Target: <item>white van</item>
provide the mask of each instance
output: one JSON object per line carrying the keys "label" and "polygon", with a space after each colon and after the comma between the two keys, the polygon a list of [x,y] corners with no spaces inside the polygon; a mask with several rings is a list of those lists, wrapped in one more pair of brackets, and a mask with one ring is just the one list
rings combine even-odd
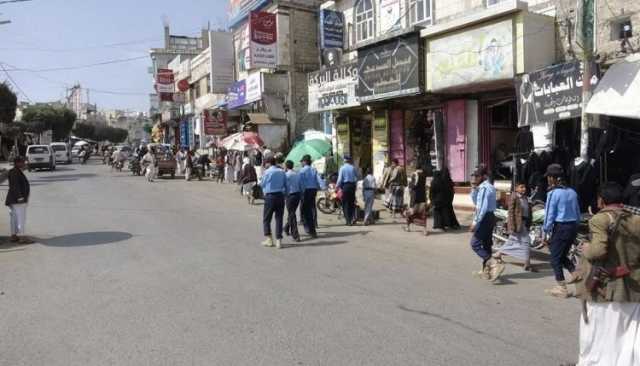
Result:
{"label": "white van", "polygon": [[52,148],[48,145],[31,145],[27,147],[26,155],[27,161],[27,167],[29,171],[36,169],[42,169],[55,170],[56,166],[56,160],[54,156]]}
{"label": "white van", "polygon": [[52,148],[54,155],[55,153],[55,158],[56,162],[60,162],[69,164],[70,162],[71,164],[71,155],[70,150],[67,144],[63,142],[55,142],[50,144],[51,149]]}

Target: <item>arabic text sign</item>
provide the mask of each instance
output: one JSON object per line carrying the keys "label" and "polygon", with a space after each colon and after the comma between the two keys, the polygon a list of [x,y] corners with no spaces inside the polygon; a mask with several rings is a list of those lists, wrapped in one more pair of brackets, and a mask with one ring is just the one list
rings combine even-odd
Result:
{"label": "arabic text sign", "polygon": [[329,48],[342,48],[343,46],[344,21],[343,13],[327,9],[322,9],[320,12],[320,40],[322,49]]}
{"label": "arabic text sign", "polygon": [[421,92],[419,39],[418,34],[402,37],[377,45],[358,50],[358,64],[359,84],[357,90],[357,94],[361,102],[403,95],[417,94]]}
{"label": "arabic text sign", "polygon": [[356,106],[360,104],[356,96],[356,88],[358,84],[358,69],[356,64],[346,64],[329,68],[308,74],[308,112],[315,112],[325,111]]}
{"label": "arabic text sign", "polygon": [[[383,33],[399,29],[402,23],[400,20],[402,18],[400,12],[401,4],[400,0],[380,0],[379,8],[381,13],[379,19],[380,28]],[[417,2],[414,6],[418,6]]]}
{"label": "arabic text sign", "polygon": [[512,19],[476,28],[460,33],[443,37],[429,42],[427,66],[428,90],[435,90],[493,80],[511,79],[514,75],[513,30]]}
{"label": "arabic text sign", "polygon": [[156,91],[159,93],[174,93],[174,83],[175,83],[173,71],[170,69],[158,69],[156,76]]}
{"label": "arabic text sign", "polygon": [[[571,62],[563,64],[555,65],[538,71],[523,75],[515,80],[515,86],[518,97],[518,126],[534,125],[545,122],[551,122],[563,119],[579,117],[582,112],[583,67],[581,62]],[[592,86],[596,85],[598,81],[597,64],[593,63],[591,67],[594,72],[591,81]]]}
{"label": "arabic text sign", "polygon": [[246,87],[246,98],[245,103],[249,103],[257,101],[262,98],[262,75],[259,71],[251,74],[245,79]]}
{"label": "arabic text sign", "polygon": [[226,112],[222,111],[218,111],[212,112],[208,110],[203,111],[204,130],[206,135],[226,135],[226,122],[227,118]]}
{"label": "arabic text sign", "polygon": [[250,21],[250,68],[275,68],[277,56],[277,32],[276,15],[268,12],[251,12]]}
{"label": "arabic text sign", "polygon": [[246,85],[245,80],[241,80],[232,84],[232,86],[228,89],[227,100],[228,106],[230,109],[234,109],[246,104]]}

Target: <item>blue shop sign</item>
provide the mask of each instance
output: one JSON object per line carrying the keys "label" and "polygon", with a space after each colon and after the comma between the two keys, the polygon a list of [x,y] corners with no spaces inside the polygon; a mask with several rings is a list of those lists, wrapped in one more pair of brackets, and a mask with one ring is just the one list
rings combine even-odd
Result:
{"label": "blue shop sign", "polygon": [[227,97],[227,103],[229,109],[234,109],[242,106],[246,104],[246,84],[245,80],[241,80],[234,83],[229,87]]}
{"label": "blue shop sign", "polygon": [[344,35],[343,37],[344,29],[344,18],[342,13],[335,11],[326,9],[322,9],[320,13],[320,40],[322,49],[329,48],[343,48]]}

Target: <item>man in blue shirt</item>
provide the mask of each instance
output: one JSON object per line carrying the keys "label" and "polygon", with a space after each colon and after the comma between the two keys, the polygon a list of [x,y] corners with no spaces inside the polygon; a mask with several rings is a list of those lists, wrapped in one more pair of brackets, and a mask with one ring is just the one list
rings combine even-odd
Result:
{"label": "man in blue shirt", "polygon": [[496,281],[504,270],[504,265],[492,258],[493,234],[495,223],[495,219],[494,212],[496,208],[496,188],[489,182],[487,169],[484,165],[480,165],[471,173],[471,181],[473,188],[471,195],[475,208],[472,224],[470,230],[473,234],[471,241],[471,246],[474,251],[482,260],[482,269],[478,272],[473,272],[475,276],[492,281]]}
{"label": "man in blue shirt", "polygon": [[314,211],[317,192],[320,187],[319,182],[318,173],[311,165],[312,161],[310,155],[304,155],[301,161],[303,166],[299,173],[301,192],[302,190],[302,213],[303,223],[306,233],[310,235],[313,239],[317,237]]}
{"label": "man in blue shirt", "polygon": [[263,228],[266,239],[262,244],[267,247],[273,247],[274,243],[271,230],[271,221],[275,213],[276,231],[275,247],[281,249],[281,244],[283,228],[283,220],[285,204],[285,195],[287,191],[287,181],[285,173],[281,168],[276,165],[274,156],[265,159],[265,167],[267,168],[262,177],[261,185],[264,195],[263,224]]}
{"label": "man in blue shirt", "polygon": [[[545,292],[552,296],[564,298],[568,297],[567,283],[574,283],[580,280],[580,276],[576,273],[574,264],[568,259],[568,253],[577,236],[578,226],[581,216],[577,193],[572,189],[565,186],[564,177],[564,170],[560,164],[551,164],[547,169],[546,175],[549,188],[545,208],[545,218],[543,226],[543,230],[547,235],[551,235],[549,246],[551,257],[551,265],[553,269],[557,285]],[[563,271],[565,267],[572,275],[570,281],[566,283]]]}
{"label": "man in blue shirt", "polygon": [[351,156],[344,156],[344,165],[340,168],[336,186],[342,190],[342,199],[343,213],[346,221],[346,225],[349,226],[355,224],[356,220],[355,204],[356,198],[356,188],[358,177],[357,171],[352,164]]}
{"label": "man in blue shirt", "polygon": [[296,242],[299,242],[300,240],[296,215],[296,211],[301,200],[301,195],[302,195],[299,175],[293,169],[294,165],[293,161],[289,160],[285,162],[286,170],[286,177],[287,195],[286,199],[287,217],[287,222],[285,225],[284,230],[287,235],[291,235]]}

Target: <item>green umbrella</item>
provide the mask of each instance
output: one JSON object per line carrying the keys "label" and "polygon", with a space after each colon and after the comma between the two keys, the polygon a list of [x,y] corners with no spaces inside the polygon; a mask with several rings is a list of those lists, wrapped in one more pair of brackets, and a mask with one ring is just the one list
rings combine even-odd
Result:
{"label": "green umbrella", "polygon": [[294,146],[285,159],[293,161],[296,166],[300,165],[300,161],[304,155],[310,155],[312,160],[319,159],[326,156],[331,150],[331,145],[329,142],[322,140],[304,140],[306,141],[301,141]]}

